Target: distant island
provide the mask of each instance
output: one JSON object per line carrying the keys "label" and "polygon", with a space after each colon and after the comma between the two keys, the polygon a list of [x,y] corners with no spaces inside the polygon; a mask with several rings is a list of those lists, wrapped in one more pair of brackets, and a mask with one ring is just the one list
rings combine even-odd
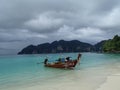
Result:
{"label": "distant island", "polygon": [[120,54],[120,38],[117,34],[113,39],[105,40],[102,41],[94,45],[92,45],[88,43],[82,42],[77,40],[65,41],[66,40],[55,41],[51,43],[46,43],[40,44],[36,46],[34,45],[30,45],[22,49],[18,54],[35,54],[50,53],[62,53],[77,52],[105,52],[109,53],[114,52],[118,53],[119,52]]}

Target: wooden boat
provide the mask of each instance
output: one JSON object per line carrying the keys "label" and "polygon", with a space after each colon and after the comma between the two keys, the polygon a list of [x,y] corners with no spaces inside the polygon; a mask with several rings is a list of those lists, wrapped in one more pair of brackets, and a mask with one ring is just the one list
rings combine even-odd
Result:
{"label": "wooden boat", "polygon": [[65,58],[65,61],[61,61],[60,58],[57,62],[49,63],[48,64],[48,59],[45,59],[44,64],[44,66],[48,67],[59,68],[73,68],[77,65],[76,64],[80,62],[81,54],[78,54],[78,56],[76,60],[70,60],[70,57]]}

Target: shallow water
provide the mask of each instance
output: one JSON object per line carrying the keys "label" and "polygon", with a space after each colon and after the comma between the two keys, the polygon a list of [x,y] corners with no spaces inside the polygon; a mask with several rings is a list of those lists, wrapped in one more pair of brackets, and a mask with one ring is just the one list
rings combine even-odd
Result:
{"label": "shallow water", "polygon": [[[108,76],[114,73],[119,72],[120,72],[120,54],[107,54],[87,53],[82,53],[82,57],[81,60],[80,65],[76,65],[78,66],[73,70],[60,69],[50,68],[44,67],[43,63],[42,63],[46,57],[50,58],[49,62],[50,61],[56,60],[58,57],[62,57],[71,56],[74,60],[77,56],[77,53],[66,53],[62,54],[50,54],[30,55],[25,55],[5,56],[0,56],[0,90],[28,90],[26,89],[30,90],[29,86],[30,87],[32,87],[31,90],[33,89],[44,90],[57,90],[55,89],[61,90],[65,89],[72,90],[72,89],[77,90],[81,90],[79,89],[86,90],[94,90],[99,87],[102,83],[104,83],[107,77]],[[38,61],[41,64],[37,64]]]}

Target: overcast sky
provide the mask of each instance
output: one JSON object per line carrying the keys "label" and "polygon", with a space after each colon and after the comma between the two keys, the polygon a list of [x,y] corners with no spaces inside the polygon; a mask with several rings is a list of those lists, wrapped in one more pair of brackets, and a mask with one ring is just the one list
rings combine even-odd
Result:
{"label": "overcast sky", "polygon": [[117,34],[120,35],[120,0],[0,0],[0,54],[14,54],[20,51],[20,50],[28,45],[33,44],[35,45],[46,42],[51,42],[55,40],[62,40],[60,39],[69,40],[75,40],[75,39],[83,42],[87,42],[93,44],[94,44],[102,40],[108,39],[113,37],[113,36]]}

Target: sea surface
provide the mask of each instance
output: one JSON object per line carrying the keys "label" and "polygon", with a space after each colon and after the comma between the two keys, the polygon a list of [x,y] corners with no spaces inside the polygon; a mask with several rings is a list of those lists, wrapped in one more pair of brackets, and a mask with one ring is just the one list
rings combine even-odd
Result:
{"label": "sea surface", "polygon": [[[66,90],[69,86],[70,85],[74,88],[74,83],[79,89],[84,90],[95,90],[100,87],[101,84],[105,82],[106,78],[112,74],[118,72],[120,72],[120,54],[110,54],[90,53],[82,53],[80,64],[79,64],[73,69],[60,69],[44,67],[44,66],[43,62],[46,57],[49,58],[49,62],[51,62],[58,59],[60,57],[65,57],[69,56],[73,58],[71,59],[76,59],[78,54],[79,53],[62,53],[58,54],[46,54],[26,55],[16,55],[0,56],[0,90],[28,90],[24,88],[34,87],[33,89],[36,90],[57,90],[58,87],[60,88],[58,90],[65,90],[63,89],[65,88],[60,86],[65,85]],[[35,87],[36,85],[37,87],[36,89]]]}

